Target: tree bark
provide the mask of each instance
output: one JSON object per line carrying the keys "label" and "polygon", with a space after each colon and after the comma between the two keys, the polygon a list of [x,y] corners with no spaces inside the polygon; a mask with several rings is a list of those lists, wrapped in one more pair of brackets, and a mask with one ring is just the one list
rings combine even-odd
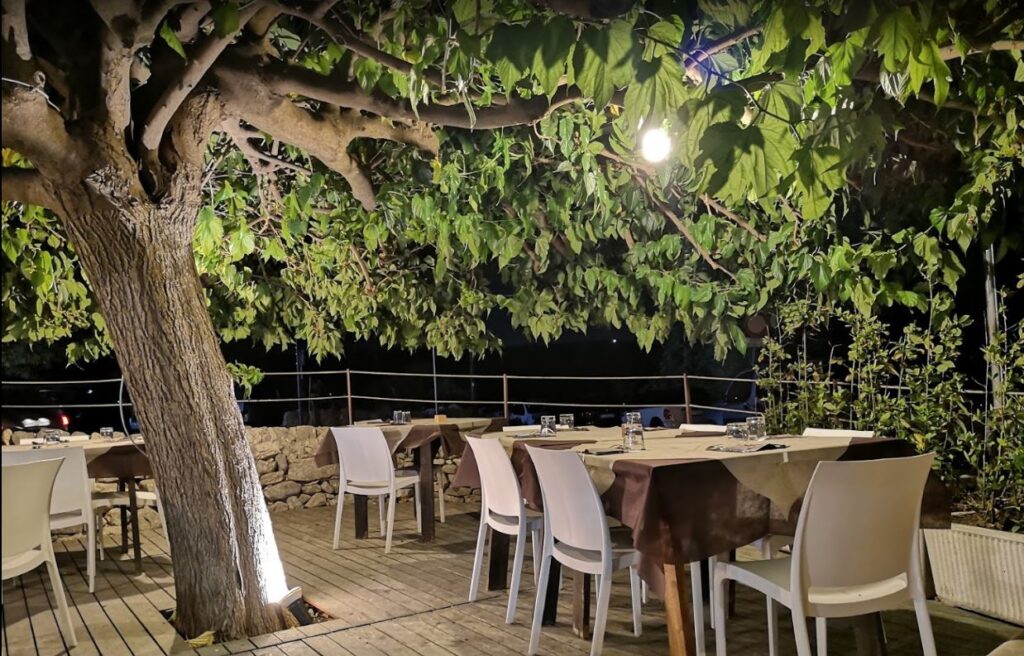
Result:
{"label": "tree bark", "polygon": [[287,589],[262,491],[227,368],[212,324],[194,263],[192,229],[196,208],[185,202],[156,206],[146,202],[114,204],[79,200],[74,204],[66,202],[61,214],[99,304],[145,438],[145,443],[165,510],[173,557],[177,604],[176,623],[181,633],[191,637],[212,629],[220,640],[284,629],[285,616],[277,602]]}

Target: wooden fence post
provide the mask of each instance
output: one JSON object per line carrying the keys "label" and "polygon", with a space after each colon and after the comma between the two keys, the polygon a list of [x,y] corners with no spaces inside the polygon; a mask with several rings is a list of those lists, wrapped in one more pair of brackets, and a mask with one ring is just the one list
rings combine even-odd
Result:
{"label": "wooden fence post", "polygon": [[350,369],[346,369],[346,386],[347,402],[349,425],[354,424],[352,388]]}
{"label": "wooden fence post", "polygon": [[684,397],[686,422],[689,423],[693,423],[692,420],[691,397],[688,378],[688,374],[684,373],[683,378]]}

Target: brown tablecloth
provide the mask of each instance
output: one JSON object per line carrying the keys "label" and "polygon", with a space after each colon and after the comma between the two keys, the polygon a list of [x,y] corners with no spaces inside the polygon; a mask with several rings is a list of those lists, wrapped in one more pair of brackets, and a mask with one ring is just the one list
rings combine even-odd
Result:
{"label": "brown tablecloth", "polygon": [[14,446],[3,446],[4,451],[32,450],[53,451],[55,457],[59,457],[61,448],[82,448],[85,452],[88,473],[90,478],[111,478],[124,479],[153,477],[149,460],[145,453],[145,443],[125,439],[116,441],[94,440],[71,442],[53,445],[34,446],[25,444]]}
{"label": "brown tablecloth", "polygon": [[[442,452],[447,457],[457,457],[462,455],[465,450],[465,443],[461,426],[469,424],[447,423],[443,424],[427,423],[416,423],[403,429],[408,428],[408,432],[399,436],[392,448],[392,453],[401,450],[410,451],[436,439],[440,439]],[[332,432],[328,431],[322,440],[314,456],[315,463],[320,467],[339,463],[337,448]],[[492,420],[487,424],[480,425],[482,420],[474,422],[478,427],[473,431],[488,430],[499,430],[505,420]],[[374,427],[386,428],[386,425]]]}
{"label": "brown tablecloth", "polygon": [[[607,515],[621,522],[631,530],[634,545],[642,554],[642,572],[658,592],[661,568],[667,563],[692,562],[721,554],[748,544],[768,534],[792,535],[801,504],[796,502],[785,516],[774,508],[768,498],[746,487],[735,478],[722,460],[690,458],[678,459],[617,460],[613,465],[615,480],[602,496]],[[541,495],[534,468],[525,447],[529,445],[568,450],[591,440],[539,438],[515,440],[510,458],[519,477],[524,498],[531,507],[541,510]],[[914,446],[902,439],[854,439],[838,460],[864,460],[915,455]],[[950,523],[950,501],[945,487],[933,473],[927,482],[922,510],[922,528],[947,528]],[[453,482],[457,486],[478,486],[479,476],[468,451]]]}

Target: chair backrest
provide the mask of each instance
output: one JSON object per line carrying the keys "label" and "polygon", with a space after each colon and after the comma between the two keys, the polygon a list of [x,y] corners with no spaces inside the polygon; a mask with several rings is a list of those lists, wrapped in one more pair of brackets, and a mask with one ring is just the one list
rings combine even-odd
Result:
{"label": "chair backrest", "polygon": [[610,536],[605,513],[596,488],[579,454],[575,452],[526,446],[536,471],[542,494],[545,523],[554,539],[580,549],[597,550],[610,550]]}
{"label": "chair backrest", "polygon": [[60,457],[53,458],[51,453],[51,459],[30,461],[17,464],[2,464],[2,556],[8,558],[39,547],[50,541],[50,508],[52,488],[64,460]]}
{"label": "chair backrest", "polygon": [[11,451],[4,451],[2,455],[2,465],[31,463],[61,458],[62,464],[52,487],[50,514],[55,515],[65,513],[80,512],[84,521],[92,513],[91,485],[89,480],[84,448],[69,446],[58,449],[46,449]]}
{"label": "chair backrest", "polygon": [[390,482],[394,476],[394,467],[391,453],[383,433],[379,428],[369,427],[336,427],[331,429],[338,450],[341,473],[345,480],[356,482]]}
{"label": "chair backrest", "polygon": [[483,502],[486,510],[502,515],[519,518],[523,505],[521,491],[517,477],[508,455],[498,439],[488,439],[466,436],[465,438],[471,449],[478,468],[481,484]]}
{"label": "chair backrest", "polygon": [[803,431],[802,435],[806,437],[848,437],[871,438],[875,436],[874,431],[866,431],[842,429],[835,429],[808,427]]}
{"label": "chair backrest", "polygon": [[923,490],[935,455],[931,453],[919,456],[875,460],[822,462],[818,464],[805,496],[797,527],[793,551],[794,562],[792,587],[793,591],[805,591],[811,587],[843,587],[876,583],[905,574],[913,579],[917,574],[918,531]]}

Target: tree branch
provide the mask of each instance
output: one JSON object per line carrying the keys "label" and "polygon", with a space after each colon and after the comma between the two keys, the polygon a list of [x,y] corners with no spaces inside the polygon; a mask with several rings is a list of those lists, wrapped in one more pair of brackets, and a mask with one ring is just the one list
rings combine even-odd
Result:
{"label": "tree branch", "polygon": [[280,169],[286,169],[307,174],[312,173],[309,169],[297,165],[265,152],[253,145],[250,140],[263,138],[263,134],[257,130],[242,126],[237,119],[231,118],[224,120],[221,125],[222,130],[227,134],[249,163],[254,174],[258,176],[270,174]]}
{"label": "tree branch", "polygon": [[[999,40],[994,42],[973,47],[964,56],[978,54],[995,51],[1019,51],[1024,50],[1024,40]],[[962,55],[956,45],[949,45],[939,49],[942,60],[949,60],[957,58]]]}
{"label": "tree branch", "polygon": [[757,231],[752,225],[737,214],[707,194],[703,194],[699,197],[703,203],[711,209],[734,222],[761,242],[766,242],[768,237]]}
{"label": "tree branch", "polygon": [[168,85],[148,115],[141,132],[141,142],[147,150],[157,150],[169,121],[185,99],[240,31],[262,6],[261,0],[256,0],[240,11],[238,28],[231,33],[222,37],[212,34],[205,38],[195,50],[194,55],[185,67],[176,81]]}
{"label": "tree branch", "polygon": [[2,18],[2,39],[13,42],[17,56],[23,60],[30,60],[32,56],[27,26],[25,0],[3,0],[2,5],[4,14]]}
{"label": "tree branch", "polygon": [[586,20],[604,20],[614,18],[628,12],[635,4],[635,0],[532,0],[533,4],[555,12]]}
{"label": "tree branch", "polygon": [[701,74],[702,63],[717,54],[762,32],[762,26],[756,26],[741,31],[710,44],[704,48],[695,48],[695,54],[683,53],[689,62],[686,66],[685,73],[690,80],[698,84],[704,80]]}
{"label": "tree branch", "polygon": [[369,271],[358,250],[354,244],[350,244],[350,253],[358,268],[364,280],[364,291],[367,293],[373,293],[376,289]]}
{"label": "tree branch", "polygon": [[50,106],[42,92],[35,89],[5,83],[3,87],[2,106],[2,146],[12,149],[28,158],[38,168],[48,175],[52,172],[67,174],[76,170],[80,163],[78,159],[79,151],[76,144],[67,131],[62,116]]}
{"label": "tree branch", "polygon": [[[440,126],[470,129],[490,129],[535,123],[560,107],[580,100],[582,96],[578,92],[562,89],[550,102],[542,96],[528,99],[514,99],[505,105],[482,108],[476,112],[475,119],[461,106],[425,105],[415,110],[406,102],[393,99],[382,94],[368,94],[355,82],[336,75],[325,76],[304,68],[270,63],[258,69],[257,73],[268,88],[280,95],[296,94],[338,106],[368,112],[396,120],[421,121]],[[230,76],[251,76],[256,65],[250,60],[238,58],[226,59],[216,66],[225,73],[217,78],[223,80]]]}
{"label": "tree branch", "polygon": [[[413,64],[379,49],[360,38],[353,29],[343,23],[327,21],[326,15],[335,2],[331,0],[327,0],[311,12],[300,8],[283,5],[276,6],[280,13],[302,19],[316,27],[338,44],[359,55],[407,75],[415,73]],[[425,71],[420,74],[437,87],[442,85],[441,75],[435,71]]]}
{"label": "tree branch", "polygon": [[2,167],[2,199],[6,202],[13,202],[44,207],[54,211],[59,211],[59,205],[56,200],[45,187],[43,176],[35,169],[12,167]]}

